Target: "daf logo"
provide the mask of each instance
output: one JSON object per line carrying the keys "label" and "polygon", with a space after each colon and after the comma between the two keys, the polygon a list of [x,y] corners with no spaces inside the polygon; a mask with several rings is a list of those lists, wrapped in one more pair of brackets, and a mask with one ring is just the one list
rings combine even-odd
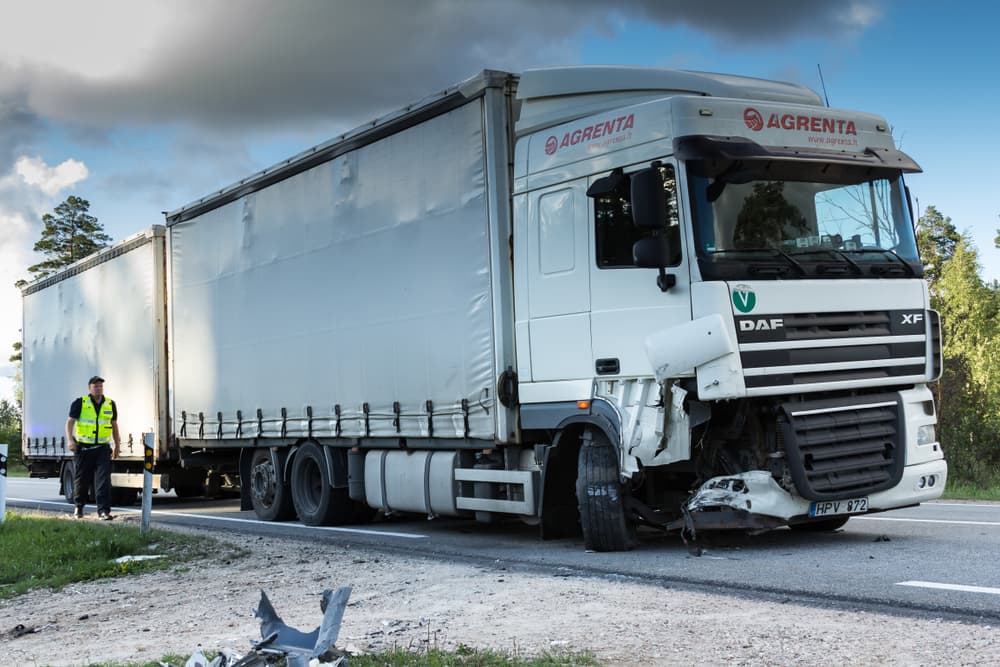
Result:
{"label": "daf logo", "polygon": [[902,325],[915,325],[919,324],[923,321],[924,315],[921,311],[916,313],[902,313]]}
{"label": "daf logo", "polygon": [[764,319],[750,320],[748,319],[739,321],[740,330],[745,332],[754,331],[772,331],[783,327],[783,319],[777,318],[775,319]]}

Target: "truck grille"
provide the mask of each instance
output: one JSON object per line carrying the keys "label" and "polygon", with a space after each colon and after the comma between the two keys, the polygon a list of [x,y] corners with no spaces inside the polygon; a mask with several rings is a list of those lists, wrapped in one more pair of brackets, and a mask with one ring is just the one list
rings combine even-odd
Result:
{"label": "truck grille", "polygon": [[784,403],[781,407],[780,428],[790,473],[800,495],[808,500],[833,500],[862,496],[895,486],[902,477],[904,458],[903,430],[898,394],[879,394],[856,397]]}
{"label": "truck grille", "polygon": [[869,381],[869,385],[886,382],[903,384],[924,379],[926,372],[926,310],[895,310],[822,313],[801,313],[758,316],[740,316],[735,318],[741,357],[748,394],[774,394],[808,385]]}

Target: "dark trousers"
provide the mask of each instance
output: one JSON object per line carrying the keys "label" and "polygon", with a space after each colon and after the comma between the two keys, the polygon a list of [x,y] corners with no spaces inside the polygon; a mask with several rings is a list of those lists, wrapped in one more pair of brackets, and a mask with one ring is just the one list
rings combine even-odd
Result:
{"label": "dark trousers", "polygon": [[110,512],[111,502],[111,450],[109,446],[103,445],[87,449],[78,449],[74,456],[74,502],[77,507],[82,507],[86,504],[92,486],[95,490],[96,503],[99,511]]}

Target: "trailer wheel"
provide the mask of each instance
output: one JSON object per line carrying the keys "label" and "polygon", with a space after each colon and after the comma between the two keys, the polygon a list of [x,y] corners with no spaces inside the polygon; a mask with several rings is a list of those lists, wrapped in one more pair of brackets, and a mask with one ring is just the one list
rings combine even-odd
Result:
{"label": "trailer wheel", "polygon": [[850,516],[840,516],[834,518],[815,520],[802,523],[793,524],[789,525],[792,530],[800,532],[832,532],[844,526],[849,520]]}
{"label": "trailer wheel", "polygon": [[203,495],[203,486],[200,484],[183,484],[179,485],[175,485],[173,489],[176,496],[180,499],[185,499],[197,497]]}
{"label": "trailer wheel", "polygon": [[624,504],[624,489],[619,478],[618,456],[614,448],[600,432],[590,431],[590,435],[585,434],[578,459],[577,495],[580,511],[580,518],[586,547],[595,551],[620,551],[632,549],[636,545],[635,526],[628,518]]}
{"label": "trailer wheel", "polygon": [[323,451],[317,444],[310,442],[302,446],[295,455],[291,471],[291,489],[294,506],[300,520],[307,525],[337,525],[351,522],[354,514],[348,488],[333,488]]}
{"label": "trailer wheel", "polygon": [[62,465],[61,477],[60,481],[61,485],[62,494],[67,503],[74,504],[74,465],[72,461],[67,461]]}
{"label": "trailer wheel", "polygon": [[284,521],[294,518],[294,512],[289,485],[285,484],[275,467],[268,449],[256,449],[251,460],[250,482],[252,504],[257,517],[266,521]]}
{"label": "trailer wheel", "polygon": [[130,506],[135,504],[137,498],[138,490],[134,488],[120,487],[112,487],[111,492],[111,496],[112,504],[118,506]]}

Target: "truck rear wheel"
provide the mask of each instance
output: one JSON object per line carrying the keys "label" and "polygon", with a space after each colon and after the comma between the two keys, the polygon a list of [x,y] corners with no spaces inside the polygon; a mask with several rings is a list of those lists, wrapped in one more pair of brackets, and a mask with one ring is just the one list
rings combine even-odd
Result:
{"label": "truck rear wheel", "polygon": [[291,489],[294,506],[300,520],[307,525],[336,525],[350,523],[354,517],[354,508],[347,488],[333,488],[323,450],[317,444],[310,442],[302,446],[295,455],[291,471]]}
{"label": "truck rear wheel", "polygon": [[269,449],[256,449],[251,460],[250,482],[252,504],[257,517],[266,521],[284,521],[294,518],[294,510],[289,485],[285,484],[281,476],[280,471],[276,470]]}
{"label": "truck rear wheel", "polygon": [[620,551],[632,549],[636,545],[635,526],[628,518],[624,503],[625,490],[620,482],[617,452],[602,433],[591,431],[589,437],[585,433],[578,460],[577,495],[580,511],[580,519],[586,547],[595,551]]}

